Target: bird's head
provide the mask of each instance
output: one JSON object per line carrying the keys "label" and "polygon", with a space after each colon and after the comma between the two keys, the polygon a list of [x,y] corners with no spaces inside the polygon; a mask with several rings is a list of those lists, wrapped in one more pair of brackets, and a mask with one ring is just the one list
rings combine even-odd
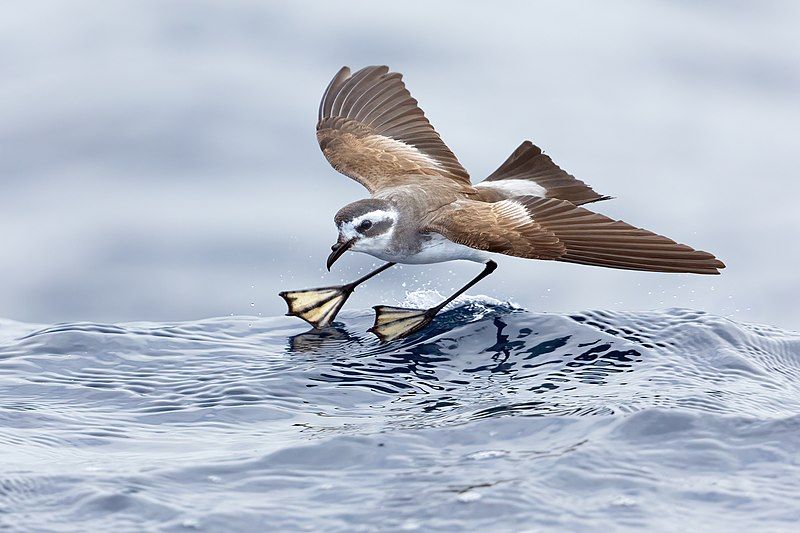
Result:
{"label": "bird's head", "polygon": [[327,260],[327,268],[330,269],[334,262],[348,250],[370,253],[383,251],[387,246],[394,231],[398,216],[398,212],[390,202],[382,199],[372,198],[355,201],[347,205],[338,211],[334,219],[336,225],[339,232],[337,243],[332,246],[332,251]]}

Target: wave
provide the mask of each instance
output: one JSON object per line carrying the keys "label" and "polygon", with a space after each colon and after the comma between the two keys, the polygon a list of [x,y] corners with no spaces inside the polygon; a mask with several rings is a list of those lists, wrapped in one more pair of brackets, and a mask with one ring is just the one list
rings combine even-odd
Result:
{"label": "wave", "polygon": [[[483,527],[572,529],[627,526],[670,530],[677,526],[785,528],[800,516],[792,497],[800,488],[800,334],[747,324],[688,309],[641,312],[590,311],[565,315],[533,312],[481,297],[458,301],[427,329],[404,340],[383,344],[365,331],[373,321],[371,311],[350,311],[326,331],[308,331],[292,318],[225,317],[192,322],[34,325],[0,320],[0,456],[14,458],[0,467],[0,523],[27,530],[68,523],[97,528],[320,529],[458,529]],[[412,294],[410,302],[418,306],[435,295]]]}

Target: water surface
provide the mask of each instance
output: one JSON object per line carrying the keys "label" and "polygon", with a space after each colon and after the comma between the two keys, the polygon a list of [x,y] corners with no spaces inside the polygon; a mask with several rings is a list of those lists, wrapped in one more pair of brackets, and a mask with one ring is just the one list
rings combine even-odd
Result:
{"label": "water surface", "polygon": [[429,329],[403,341],[383,345],[365,331],[372,323],[371,312],[344,312],[336,328],[316,334],[292,318],[226,317],[186,323],[60,324],[47,326],[0,321],[0,525],[13,529],[218,530],[306,529],[311,530],[597,530],[603,528],[674,530],[790,530],[800,518],[800,334],[740,323],[685,308],[646,313],[587,312],[573,315],[541,314],[477,299],[445,312]]}

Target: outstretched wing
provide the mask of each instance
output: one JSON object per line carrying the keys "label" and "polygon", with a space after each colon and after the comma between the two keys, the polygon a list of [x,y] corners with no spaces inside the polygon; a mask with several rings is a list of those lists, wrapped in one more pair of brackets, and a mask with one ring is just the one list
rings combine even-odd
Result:
{"label": "outstretched wing", "polygon": [[545,259],[630,270],[717,274],[725,265],[711,254],[675,242],[667,238],[576,206],[569,201],[528,196],[491,203],[463,200],[457,201],[437,215],[425,230],[440,233],[451,241],[482,250],[527,258]]}
{"label": "outstretched wing", "polygon": [[563,170],[536,146],[529,141],[524,141],[497,170],[475,186],[483,192],[491,192],[491,196],[502,198],[511,198],[526,195],[534,195],[549,198],[556,198],[569,201],[577,205],[603,200],[611,198],[597,193],[589,186]]}
{"label": "outstretched wing", "polygon": [[331,81],[321,101],[317,129],[317,138],[324,155],[335,169],[359,182],[372,192],[389,187],[413,182],[415,176],[430,176],[454,180],[466,185],[470,184],[469,175],[433,128],[406,88],[399,73],[389,73],[387,66],[373,66],[362,69],[351,75],[349,68],[343,67]]}

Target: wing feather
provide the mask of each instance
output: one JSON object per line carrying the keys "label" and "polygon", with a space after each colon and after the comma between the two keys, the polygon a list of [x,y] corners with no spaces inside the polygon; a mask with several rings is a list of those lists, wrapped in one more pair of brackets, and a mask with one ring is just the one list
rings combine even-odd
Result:
{"label": "wing feather", "polygon": [[430,222],[427,229],[441,234],[452,241],[482,250],[527,258],[546,259],[613,268],[648,271],[717,274],[725,265],[708,252],[700,251],[662,236],[574,205],[568,201],[529,196],[489,203],[462,199],[447,207]]}
{"label": "wing feather", "polygon": [[523,203],[515,199],[510,199],[492,203],[468,200],[460,200],[443,209],[428,225],[426,230],[440,233],[451,241],[477,249],[521,257],[539,259],[555,259],[565,253],[565,247],[554,233],[544,228],[533,219]]}
{"label": "wing feather", "polygon": [[[327,87],[320,103],[318,118],[319,121],[325,116],[330,116],[332,108],[334,102],[336,89],[340,87],[343,82],[350,74],[350,69],[347,67],[342,67],[333,78]],[[333,93],[334,98],[330,98]]]}
{"label": "wing feather", "polygon": [[344,66],[329,84],[320,104],[317,128],[317,137],[324,155],[335,169],[361,183],[371,192],[389,187],[411,183],[423,176],[438,178],[463,186],[469,186],[469,176],[432,126],[406,88],[399,73],[390,72],[386,66],[375,66],[362,69],[353,74]]}

